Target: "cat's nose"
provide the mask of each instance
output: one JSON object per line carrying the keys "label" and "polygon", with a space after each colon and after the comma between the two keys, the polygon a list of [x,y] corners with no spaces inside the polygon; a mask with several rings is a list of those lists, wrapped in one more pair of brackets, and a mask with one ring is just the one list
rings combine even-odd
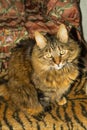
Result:
{"label": "cat's nose", "polygon": [[55,64],[59,65],[61,61],[61,57],[54,57],[53,59],[54,63],[57,63]]}

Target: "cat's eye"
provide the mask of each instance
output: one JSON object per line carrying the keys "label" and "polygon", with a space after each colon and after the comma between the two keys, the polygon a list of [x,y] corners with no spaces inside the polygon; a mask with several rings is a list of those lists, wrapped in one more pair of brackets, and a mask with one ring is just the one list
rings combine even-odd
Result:
{"label": "cat's eye", "polygon": [[65,55],[67,52],[67,50],[61,50],[60,53],[61,55]]}
{"label": "cat's eye", "polygon": [[51,53],[46,53],[48,54],[44,55],[44,58],[51,58],[52,57]]}

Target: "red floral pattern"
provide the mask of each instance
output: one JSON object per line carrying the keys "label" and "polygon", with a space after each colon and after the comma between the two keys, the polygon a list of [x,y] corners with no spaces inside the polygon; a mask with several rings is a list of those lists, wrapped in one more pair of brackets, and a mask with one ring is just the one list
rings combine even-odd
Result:
{"label": "red floral pattern", "polygon": [[16,44],[18,42],[22,39],[26,38],[27,37],[31,37],[33,38],[34,31],[37,30],[43,32],[47,32],[53,34],[57,33],[58,27],[61,23],[65,23],[70,31],[70,29],[73,25],[76,28],[78,33],[80,37],[78,38],[81,38],[80,32],[79,27],[80,29],[80,16],[78,8],[78,4],[79,0],[31,0],[27,0],[26,2],[22,0],[15,1],[11,0],[0,0],[0,41],[0,71],[1,71],[4,69],[2,68],[7,69],[8,64],[8,60],[10,56],[11,52],[11,48],[13,48]]}

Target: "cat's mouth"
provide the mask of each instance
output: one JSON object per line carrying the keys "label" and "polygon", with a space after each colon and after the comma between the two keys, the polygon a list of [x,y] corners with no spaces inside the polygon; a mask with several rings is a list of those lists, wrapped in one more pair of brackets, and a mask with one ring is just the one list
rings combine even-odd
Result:
{"label": "cat's mouth", "polygon": [[62,69],[65,65],[65,63],[59,63],[61,64],[56,65],[58,64],[54,64],[52,67],[51,65],[51,69],[55,69],[58,70]]}

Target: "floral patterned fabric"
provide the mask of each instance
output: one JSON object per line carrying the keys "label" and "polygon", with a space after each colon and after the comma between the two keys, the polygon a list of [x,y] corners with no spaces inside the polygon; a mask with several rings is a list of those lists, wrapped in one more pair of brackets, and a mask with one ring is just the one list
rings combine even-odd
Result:
{"label": "floral patterned fabric", "polygon": [[13,0],[0,0],[0,27],[11,27],[9,28],[14,27],[20,27],[18,26],[23,25],[25,13],[24,8],[25,8],[23,0],[15,0],[17,1]]}
{"label": "floral patterned fabric", "polygon": [[29,32],[31,37],[33,37],[33,33],[35,30],[44,31],[50,33],[56,33],[58,29],[59,24],[63,23],[67,25],[68,29],[70,29],[73,25],[79,32],[80,30],[80,15],[78,7],[78,1],[76,0],[51,0],[47,1],[43,0],[43,2],[39,0],[39,1],[34,4],[36,4],[35,7],[33,3],[33,8],[31,8],[31,4],[26,8],[25,9],[28,17],[27,18],[25,25],[27,27],[28,31]]}
{"label": "floral patterned fabric", "polygon": [[8,65],[8,61],[11,53],[11,49],[22,39],[28,38],[29,37],[33,38],[33,34],[35,30],[37,30],[43,32],[47,32],[53,34],[55,34],[57,31],[60,24],[62,23],[66,24],[67,27],[70,32],[70,30],[73,26],[74,27],[76,28],[79,40],[81,40],[81,38],[80,19],[79,7],[78,6],[79,0],[25,0],[27,1],[23,0],[0,0],[0,72],[7,69]]}

